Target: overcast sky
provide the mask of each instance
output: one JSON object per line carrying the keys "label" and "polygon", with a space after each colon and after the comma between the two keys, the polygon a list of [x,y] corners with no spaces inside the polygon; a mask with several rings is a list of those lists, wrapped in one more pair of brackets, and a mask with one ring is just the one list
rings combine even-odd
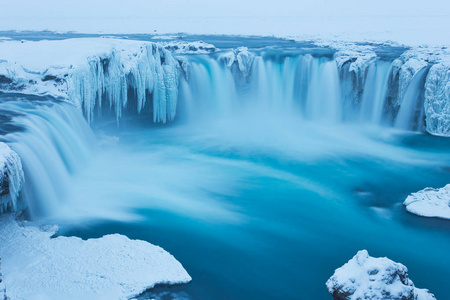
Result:
{"label": "overcast sky", "polygon": [[186,16],[214,17],[219,16],[280,16],[287,15],[291,16],[326,15],[334,16],[353,15],[383,15],[387,16],[404,15],[449,15],[450,1],[446,0],[347,0],[340,1],[326,0],[305,1],[283,0],[261,0],[257,1],[231,0],[226,1],[202,0],[161,0],[157,1],[153,0],[148,1],[142,0],[109,0],[93,1],[81,0],[77,1],[51,0],[38,1],[34,0],[22,0],[20,1],[3,1],[0,10],[0,15],[16,15],[49,17],[57,14],[93,16],[142,16],[146,15],[163,17]]}

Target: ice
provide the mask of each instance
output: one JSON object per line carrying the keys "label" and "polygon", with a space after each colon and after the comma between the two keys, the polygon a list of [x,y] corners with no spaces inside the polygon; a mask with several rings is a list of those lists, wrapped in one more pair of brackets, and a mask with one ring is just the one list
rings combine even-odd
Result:
{"label": "ice", "polygon": [[8,41],[0,42],[0,77],[0,89],[39,95],[46,94],[72,101],[78,107],[82,108],[88,120],[93,122],[96,111],[100,110],[102,105],[101,98],[105,96],[109,106],[114,112],[119,122],[127,103],[129,87],[135,92],[137,100],[136,112],[140,113],[150,99],[153,107],[153,121],[164,123],[175,118],[178,95],[178,86],[179,64],[163,46],[154,43],[107,38],[71,39],[59,41],[50,41],[26,42]]}
{"label": "ice", "polygon": [[244,78],[248,78],[250,74],[251,69],[253,61],[255,57],[255,54],[249,51],[247,47],[240,47],[229,52],[222,55],[221,58],[225,63],[230,70],[236,64],[237,68],[243,76]]}
{"label": "ice", "polygon": [[367,250],[361,250],[350,260],[343,266],[337,269],[334,274],[326,283],[328,290],[335,300],[432,300],[436,298],[428,290],[416,288],[413,283],[408,277],[408,270],[404,265],[395,262],[385,257],[378,258],[370,257]]}
{"label": "ice", "polygon": [[23,172],[21,160],[17,153],[10,149],[8,145],[0,141],[0,183],[1,181],[0,190],[1,194],[0,199],[0,213],[9,210],[15,210],[19,207],[17,201],[21,190],[24,183],[24,172]]}
{"label": "ice", "polygon": [[406,207],[407,211],[420,216],[429,217],[436,217],[446,219],[450,219],[450,183],[444,187],[439,189],[430,188],[426,188],[418,192],[412,194],[408,196],[404,202],[404,204]]}
{"label": "ice", "polygon": [[147,102],[150,93],[153,106],[153,121],[165,123],[175,118],[178,94],[178,63],[167,50],[155,44],[148,44],[140,47],[138,53],[130,53],[112,50],[110,54],[103,56],[90,56],[88,65],[77,69],[70,74],[68,93],[71,100],[80,103],[89,122],[93,121],[96,109],[102,108],[102,96],[105,95],[109,106],[113,109],[118,121],[122,116],[127,105],[129,88],[134,89],[137,99],[137,113],[141,113]]}
{"label": "ice", "polygon": [[431,67],[425,85],[425,104],[424,102],[426,118],[426,130],[430,133],[437,135],[442,135],[446,136],[450,135],[450,64],[444,63],[439,63]]}
{"label": "ice", "polygon": [[[176,40],[172,41],[167,41],[158,43],[164,48],[176,54],[204,54],[213,53],[219,50],[214,45],[200,41],[193,42],[179,41]],[[156,37],[159,38],[161,37]]]}
{"label": "ice", "polygon": [[131,240],[120,234],[107,235],[97,239],[82,240],[76,237],[51,237],[57,232],[57,227],[53,226],[15,222],[13,215],[7,214],[0,216],[0,256],[2,260],[2,271],[8,297],[12,299],[127,299],[140,293],[158,284],[176,284],[189,282],[191,278],[179,262],[171,255],[161,248],[140,240]]}

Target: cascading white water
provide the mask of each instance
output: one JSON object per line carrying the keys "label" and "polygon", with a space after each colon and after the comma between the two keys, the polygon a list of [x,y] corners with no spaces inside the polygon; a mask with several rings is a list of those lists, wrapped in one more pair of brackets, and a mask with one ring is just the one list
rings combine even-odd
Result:
{"label": "cascading white water", "polygon": [[0,138],[20,155],[25,176],[25,183],[21,193],[21,199],[23,206],[28,207],[31,216],[51,214],[52,210],[57,207],[59,202],[64,199],[66,190],[70,183],[70,176],[87,161],[94,139],[89,127],[79,111],[70,104],[49,99],[32,96],[31,97],[16,95],[2,95],[0,105],[1,112],[15,112],[8,123],[16,128]]}
{"label": "cascading white water", "polygon": [[424,88],[425,81],[429,68],[425,67],[416,74],[409,85],[406,91],[398,114],[395,123],[395,127],[402,129],[409,130],[421,130],[423,123],[423,100]]}
{"label": "cascading white water", "polygon": [[249,72],[248,80],[244,80],[240,70],[229,68],[212,57],[204,56],[190,57],[190,63],[189,80],[182,79],[180,96],[185,100],[186,112],[192,119],[209,117],[225,116],[229,117],[244,111],[251,113],[266,111],[279,114],[286,114],[301,113],[307,119],[311,120],[336,122],[342,119],[339,78],[336,62],[328,58],[314,58],[310,55],[298,55],[278,58],[267,58],[260,56],[255,58]]}
{"label": "cascading white water", "polygon": [[[246,65],[247,69],[241,70],[241,66],[237,66],[238,62],[222,61],[220,56],[189,56],[189,72],[187,79],[181,75],[180,94],[184,109],[179,112],[180,116],[188,115],[190,120],[221,117],[232,117],[241,113],[254,114],[258,112],[283,115],[290,114],[306,120],[323,123],[358,122],[376,124],[391,124],[394,117],[394,124],[404,124],[398,128],[417,130],[421,127],[409,125],[414,119],[413,114],[423,113],[423,101],[417,100],[423,90],[426,73],[420,72],[415,75],[408,86],[407,94],[398,114],[394,104],[388,101],[398,100],[388,98],[389,90],[394,88],[392,84],[393,62],[381,59],[372,60],[364,72],[351,76],[339,76],[344,72],[350,72],[348,68],[340,70],[335,60],[329,57],[316,57],[309,54],[280,54],[276,55],[263,53],[255,56],[251,64]],[[358,84],[362,84],[361,95],[358,95]],[[358,79],[354,76],[364,76]]]}
{"label": "cascading white water", "polygon": [[388,81],[391,70],[391,63],[389,62],[378,60],[370,65],[367,75],[362,98],[362,104],[360,117],[362,122],[369,122],[378,124],[382,121],[384,104],[386,99],[388,87]]}

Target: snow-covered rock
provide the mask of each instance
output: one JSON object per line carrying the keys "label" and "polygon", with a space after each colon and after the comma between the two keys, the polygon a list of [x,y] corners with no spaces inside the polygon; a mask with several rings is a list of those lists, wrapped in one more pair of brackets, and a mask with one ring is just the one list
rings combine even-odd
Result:
{"label": "snow-covered rock", "polygon": [[24,182],[24,173],[22,167],[21,160],[18,154],[12,150],[10,148],[7,144],[0,142],[0,214],[8,210],[15,210],[18,205],[17,201]]}
{"label": "snow-covered rock", "polygon": [[417,215],[427,217],[436,217],[446,219],[450,219],[450,183],[444,187],[439,189],[429,188],[425,188],[425,189],[415,193],[413,193],[407,197],[403,204],[406,206],[406,210]]}
{"label": "snow-covered rock", "polygon": [[74,237],[51,237],[56,233],[57,227],[53,226],[23,223],[19,224],[12,215],[7,214],[0,217],[0,257],[2,257],[2,270],[8,295],[12,299],[127,299],[144,291],[158,284],[177,284],[190,282],[191,278],[179,262],[171,255],[161,248],[141,240],[131,240],[122,235],[114,234],[95,239],[84,240]]}
{"label": "snow-covered rock", "polygon": [[342,267],[337,269],[332,277],[327,281],[326,285],[328,290],[335,300],[433,300],[436,298],[428,290],[416,288],[413,283],[408,277],[408,271],[406,267],[400,263],[396,263],[386,257],[378,258],[370,257],[366,250],[361,250],[347,263]]}
{"label": "snow-covered rock", "polygon": [[240,47],[221,56],[221,58],[225,63],[227,67],[231,69],[236,66],[239,71],[245,79],[249,76],[255,55],[255,54],[249,51],[247,47]]}

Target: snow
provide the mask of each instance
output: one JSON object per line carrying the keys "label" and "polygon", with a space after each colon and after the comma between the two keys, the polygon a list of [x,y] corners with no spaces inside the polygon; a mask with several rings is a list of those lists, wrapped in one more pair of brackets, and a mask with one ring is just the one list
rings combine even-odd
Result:
{"label": "snow", "polygon": [[157,284],[177,284],[190,282],[191,278],[178,261],[171,255],[159,247],[141,240],[131,240],[121,234],[107,235],[97,239],[82,240],[76,237],[53,237],[58,227],[16,222],[11,214],[0,215],[0,256],[2,260],[2,268],[7,294],[11,299],[127,299],[140,293]]}
{"label": "snow", "polygon": [[429,217],[436,217],[446,219],[450,219],[450,183],[444,187],[439,189],[429,188],[429,187],[408,196],[404,202],[407,211],[420,216]]}
{"label": "snow", "polygon": [[1,213],[9,209],[16,210],[18,205],[17,201],[20,192],[24,183],[24,175],[21,160],[17,153],[10,149],[8,145],[0,141],[0,189],[2,193],[9,191],[7,195],[0,196],[0,213]]}
{"label": "snow", "polygon": [[347,0],[343,1],[323,0],[319,2],[302,0],[298,1],[282,0],[275,2],[267,0],[257,1],[243,1],[237,0],[219,1],[195,0],[191,1],[169,0],[160,2],[132,0],[126,2],[115,0],[110,1],[104,0],[91,1],[83,0],[72,2],[53,0],[38,1],[25,0],[4,2],[0,14],[0,30],[45,30],[62,32],[107,33],[125,34],[134,33],[156,33],[169,36],[175,33],[203,34],[257,35],[314,39],[350,41],[393,41],[403,44],[413,45],[428,44],[449,44],[448,33],[450,29],[449,17],[450,13],[448,0],[431,0],[424,4],[421,0],[375,1]]}
{"label": "snow", "polygon": [[[202,41],[191,42],[181,41],[177,41],[177,37],[173,37],[174,41],[159,42],[158,44],[167,50],[171,51],[172,53],[179,54],[206,54],[215,52],[220,50],[213,45]],[[162,38],[158,36],[151,39]],[[163,38],[167,40],[170,37]]]}
{"label": "snow", "polygon": [[416,288],[413,283],[408,277],[408,270],[404,265],[394,262],[386,257],[378,258],[370,257],[367,250],[361,250],[350,260],[343,266],[337,269],[332,277],[328,280],[326,284],[328,291],[332,294],[334,299],[345,300],[361,300],[365,299],[369,300],[435,300],[435,298],[428,290]]}

